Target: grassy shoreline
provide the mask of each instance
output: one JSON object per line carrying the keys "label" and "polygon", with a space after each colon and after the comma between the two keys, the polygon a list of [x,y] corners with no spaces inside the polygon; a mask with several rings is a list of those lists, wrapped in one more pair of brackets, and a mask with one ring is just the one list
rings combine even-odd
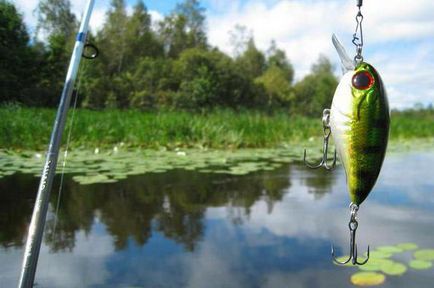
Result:
{"label": "grassy shoreline", "polygon": [[[155,149],[165,148],[172,149],[176,147],[226,149],[249,148],[269,148],[308,141],[321,141],[322,135],[321,119],[317,119],[299,116],[291,116],[283,112],[277,112],[272,115],[254,111],[243,111],[219,110],[202,114],[192,113],[184,111],[144,112],[133,110],[113,110],[95,111],[79,109],[75,113],[70,148],[79,148],[112,147],[121,143],[128,147]],[[52,109],[18,107],[17,106],[0,107],[0,149],[25,150],[44,150],[48,143],[56,111]],[[434,111],[412,111],[392,113],[391,141],[397,141],[430,138],[434,138]],[[67,128],[71,125],[72,115],[71,110],[68,120]],[[63,139],[68,138],[66,129]]]}

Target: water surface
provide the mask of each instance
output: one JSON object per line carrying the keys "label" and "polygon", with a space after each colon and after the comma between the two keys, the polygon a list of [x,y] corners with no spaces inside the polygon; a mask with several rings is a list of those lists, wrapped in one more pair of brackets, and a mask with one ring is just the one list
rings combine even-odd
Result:
{"label": "water surface", "polygon": [[[163,173],[151,173],[108,184],[80,185],[67,176],[63,187],[57,221],[54,215],[59,194],[54,190],[36,277],[37,287],[271,287],[350,287],[349,278],[359,269],[350,267],[337,267],[330,260],[330,243],[335,243],[339,255],[348,253],[348,200],[343,169],[339,168],[333,172],[310,170],[293,163],[271,171],[261,171],[242,176],[202,173],[179,169]],[[389,154],[375,189],[359,210],[358,249],[365,251],[367,243],[374,247],[412,241],[422,248],[434,248],[434,181],[432,167],[434,153],[421,153]],[[30,175],[16,174],[0,180],[0,287],[15,287],[18,281],[24,243],[39,179]],[[402,276],[388,276],[382,287],[431,287],[434,280],[434,268],[418,271],[410,269]],[[410,251],[399,256],[400,261],[406,264],[411,257]]]}

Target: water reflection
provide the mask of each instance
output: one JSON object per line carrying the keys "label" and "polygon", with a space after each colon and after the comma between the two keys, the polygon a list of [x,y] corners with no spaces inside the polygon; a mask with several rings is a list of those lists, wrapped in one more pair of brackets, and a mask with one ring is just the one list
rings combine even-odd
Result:
{"label": "water reflection", "polygon": [[[139,245],[144,245],[152,235],[152,230],[160,232],[166,237],[181,243],[188,251],[193,251],[197,242],[202,238],[204,229],[204,215],[208,207],[216,207],[227,206],[233,223],[242,223],[242,218],[249,216],[251,207],[259,200],[266,202],[270,214],[275,202],[280,201],[290,187],[290,167],[286,166],[275,171],[261,172],[239,177],[219,174],[204,174],[180,170],[162,174],[152,174],[132,177],[120,183],[84,186],[79,185],[70,179],[64,182],[57,220],[53,217],[49,218],[46,225],[45,242],[53,253],[62,250],[73,251],[76,231],[90,232],[96,215],[105,226],[107,230],[113,237],[116,249],[123,250],[131,237]],[[39,179],[22,175],[17,175],[0,182],[2,189],[0,207],[3,216],[0,225],[1,236],[0,243],[5,247],[22,245],[32,207],[32,200]],[[51,201],[52,212],[56,204],[59,196],[54,189]]]}
{"label": "water reflection", "polygon": [[27,230],[33,208],[35,195],[35,187],[37,187],[39,180],[35,178],[21,175],[15,175],[0,181],[0,245],[3,247],[11,247],[22,246],[25,240],[24,236]]}
{"label": "water reflection", "polygon": [[[54,215],[58,194],[53,192],[37,276],[37,281],[41,287],[288,287],[289,283],[291,287],[347,287],[351,270],[335,267],[330,260],[330,241],[335,242],[339,253],[345,253],[348,243],[348,216],[344,174],[341,169],[331,173],[326,171],[313,171],[297,165],[240,176],[199,173],[181,170],[164,173],[131,177],[120,183],[80,186],[67,177],[61,198],[57,221]],[[434,160],[434,154],[421,155],[400,155],[388,158],[379,184],[360,212],[360,231],[358,237],[362,250],[367,243],[374,246],[411,241],[433,249],[434,229],[434,203],[429,196],[434,192],[434,184],[419,158]],[[16,175],[0,181],[0,274],[0,287],[12,287],[16,285],[24,240],[39,179],[23,175]],[[422,273],[422,277],[404,276],[399,283],[389,278],[384,287],[407,287],[417,282],[421,288],[434,278]],[[418,168],[418,174],[408,170]]]}

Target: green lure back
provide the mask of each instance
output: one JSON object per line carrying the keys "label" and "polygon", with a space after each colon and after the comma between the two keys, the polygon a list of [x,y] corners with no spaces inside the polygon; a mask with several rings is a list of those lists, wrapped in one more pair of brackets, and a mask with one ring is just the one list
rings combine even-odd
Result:
{"label": "green lure back", "polygon": [[330,116],[330,124],[333,138],[340,158],[345,170],[347,178],[347,184],[351,200],[355,204],[360,205],[366,198],[376,183],[385,155],[389,136],[390,116],[388,101],[383,83],[379,74],[370,64],[362,62],[352,71],[347,72],[343,77],[338,86],[333,99]]}

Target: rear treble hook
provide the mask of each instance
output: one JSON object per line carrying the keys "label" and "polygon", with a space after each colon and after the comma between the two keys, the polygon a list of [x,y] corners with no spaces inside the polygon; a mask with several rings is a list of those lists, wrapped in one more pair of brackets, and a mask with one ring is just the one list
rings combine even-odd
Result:
{"label": "rear treble hook", "polygon": [[353,265],[363,265],[367,263],[369,259],[370,253],[370,249],[368,244],[367,253],[367,257],[364,261],[360,262],[358,262],[358,256],[356,240],[356,231],[358,227],[358,223],[356,219],[357,215],[357,212],[359,208],[358,205],[351,203],[350,206],[351,214],[350,223],[349,221],[350,237],[350,255],[348,259],[346,261],[342,262],[338,261],[335,256],[334,251],[334,247],[332,244],[331,253],[334,262],[340,265],[344,265],[350,262],[350,260]]}
{"label": "rear treble hook", "polygon": [[305,165],[310,168],[313,169],[317,169],[321,167],[323,167],[327,170],[332,170],[335,168],[336,164],[337,157],[336,153],[336,149],[335,148],[333,161],[331,166],[327,163],[328,159],[328,153],[329,139],[331,134],[330,123],[330,109],[325,109],[323,112],[323,118],[322,118],[324,134],[323,150],[323,154],[322,159],[320,163],[316,165],[309,164],[306,159],[307,154],[306,152],[306,148],[304,151],[304,155],[303,160]]}

